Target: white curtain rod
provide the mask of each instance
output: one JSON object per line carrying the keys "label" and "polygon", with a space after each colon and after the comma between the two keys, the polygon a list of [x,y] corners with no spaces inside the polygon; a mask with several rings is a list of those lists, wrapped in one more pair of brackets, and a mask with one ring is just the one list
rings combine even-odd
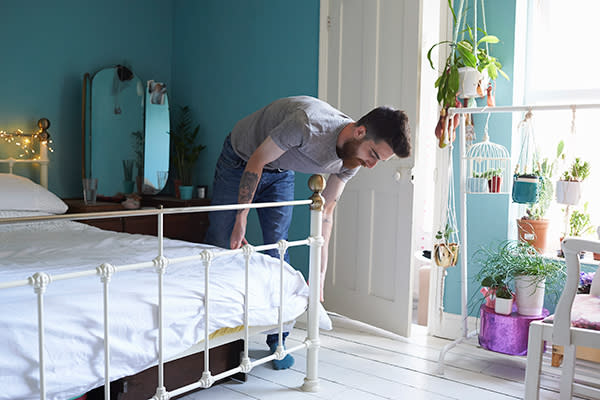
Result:
{"label": "white curtain rod", "polygon": [[570,110],[577,109],[581,110],[586,109],[600,109],[600,104],[574,104],[570,105],[539,105],[507,106],[483,107],[461,108],[448,108],[448,115],[461,114],[471,114],[494,113],[505,113],[519,111],[547,111]]}

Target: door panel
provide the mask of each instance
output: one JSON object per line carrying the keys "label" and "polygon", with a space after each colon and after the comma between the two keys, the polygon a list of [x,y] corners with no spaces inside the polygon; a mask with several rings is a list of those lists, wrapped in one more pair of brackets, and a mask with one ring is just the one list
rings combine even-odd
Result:
{"label": "door panel", "polygon": [[[412,254],[413,188],[411,176],[415,157],[404,159],[393,158],[371,170],[363,169],[348,182],[336,209],[334,227],[330,243],[328,272],[325,284],[325,305],[327,309],[406,336],[410,335],[410,323],[412,315],[412,281],[411,276]],[[421,56],[419,52],[420,29],[420,3],[408,0],[322,0],[322,11],[327,13],[328,18],[320,18],[328,25],[320,44],[327,47],[321,60],[320,93],[322,98],[356,120],[376,106],[387,105],[407,111],[413,130],[416,125],[419,89],[418,74]]]}

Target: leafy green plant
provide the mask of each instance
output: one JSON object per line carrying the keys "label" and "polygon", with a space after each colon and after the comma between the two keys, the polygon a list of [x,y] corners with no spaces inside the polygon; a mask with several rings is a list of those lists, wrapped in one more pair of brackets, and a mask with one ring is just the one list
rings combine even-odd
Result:
{"label": "leafy green plant", "polygon": [[564,171],[561,179],[565,181],[576,181],[581,182],[589,176],[590,172],[590,166],[587,161],[583,162],[577,157],[566,171]]}
{"label": "leafy green plant", "polygon": [[192,174],[194,165],[198,158],[200,153],[206,146],[200,144],[196,144],[196,140],[200,127],[199,125],[194,126],[190,108],[187,106],[179,108],[179,114],[172,130],[169,132],[171,136],[171,149],[173,154],[173,158],[178,178],[181,179],[183,185],[192,185]]}
{"label": "leafy green plant", "polygon": [[447,223],[446,224],[444,230],[438,230],[435,237],[436,239],[444,242],[447,243],[450,241],[450,236],[456,232],[454,228]]}
{"label": "leafy green plant", "polygon": [[476,178],[481,178],[490,179],[494,177],[501,176],[502,176],[503,170],[502,168],[499,168],[495,169],[489,169],[481,173],[479,173],[473,172],[473,177]]}
{"label": "leafy green plant", "polygon": [[525,219],[535,220],[539,220],[544,218],[552,202],[554,193],[554,186],[552,180],[558,161],[564,159],[564,141],[561,140],[557,146],[555,157],[551,162],[549,158],[544,158],[542,162],[537,165],[532,174],[541,178],[538,200],[536,203],[530,204],[526,210]]}
{"label": "leafy green plant", "polygon": [[[449,46],[449,54],[446,59],[445,64],[439,77],[435,82],[435,86],[438,90],[437,95],[437,101],[444,108],[453,107],[459,88],[459,75],[458,68],[468,66],[476,69],[480,72],[486,71],[491,79],[496,79],[499,73],[507,79],[509,79],[505,72],[501,68],[501,64],[496,58],[491,56],[486,48],[479,48],[483,44],[491,44],[499,42],[499,38],[493,35],[489,35],[481,29],[477,29],[485,35],[476,41],[473,34],[473,28],[467,24],[464,32],[468,33],[468,38],[459,41],[455,39],[454,41],[442,41],[435,44],[428,50],[427,55],[428,60],[432,69],[436,69],[431,58],[431,54],[434,48],[444,45]],[[453,20],[455,25],[459,23],[454,9],[452,5],[452,0],[448,0],[448,6],[453,16]]]}
{"label": "leafy green plant", "polygon": [[494,285],[498,288],[505,286],[509,289],[514,285],[514,278],[518,276],[533,276],[532,284],[539,286],[545,280],[546,291],[557,299],[566,276],[563,263],[541,256],[534,247],[528,243],[514,240],[507,240],[494,245],[480,248],[474,254],[474,261],[479,264],[481,268],[474,276],[475,282],[480,282],[482,286]]}
{"label": "leafy green plant", "polygon": [[587,211],[588,203],[586,202],[582,211],[574,210],[571,215],[569,221],[569,236],[583,236],[587,234],[592,232],[594,228],[591,223],[591,219],[590,215]]}

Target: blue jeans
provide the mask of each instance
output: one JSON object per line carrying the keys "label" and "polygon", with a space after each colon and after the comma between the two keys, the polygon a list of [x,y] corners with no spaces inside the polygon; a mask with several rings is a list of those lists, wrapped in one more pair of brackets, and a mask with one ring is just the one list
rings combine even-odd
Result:
{"label": "blue jeans", "polygon": [[[247,163],[235,153],[231,145],[229,134],[225,140],[221,154],[217,162],[213,185],[213,195],[210,205],[237,204],[240,180]],[[268,170],[264,169],[253,199],[253,203],[265,202],[290,201],[294,199],[294,172],[287,170]],[[287,240],[292,216],[292,206],[270,208],[261,208],[257,209],[258,216],[265,244],[275,243],[280,240]],[[225,248],[230,248],[230,238],[233,228],[237,211],[219,211],[209,213],[209,226],[206,238],[206,243]],[[279,258],[278,249],[265,251],[273,257]],[[286,250],[285,260],[289,262],[289,256]]]}

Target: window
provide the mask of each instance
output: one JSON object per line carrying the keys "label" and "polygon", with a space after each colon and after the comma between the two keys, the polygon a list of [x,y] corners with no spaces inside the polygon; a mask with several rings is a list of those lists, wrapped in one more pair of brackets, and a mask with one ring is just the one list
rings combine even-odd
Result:
{"label": "window", "polygon": [[[600,76],[597,72],[600,61],[600,54],[597,50],[597,18],[600,13],[600,3],[596,0],[528,0],[527,42],[525,54],[524,104],[600,104]],[[600,202],[595,197],[595,188],[600,187],[600,164],[599,160],[600,138],[600,109],[590,110],[576,110],[574,116],[571,110],[557,112],[543,111],[534,113],[536,143],[542,157],[554,158],[558,142],[564,139],[566,160],[558,165],[553,178],[557,180],[576,156],[591,164],[591,176],[585,181],[583,197],[579,205],[569,208],[581,210],[586,202],[594,227],[600,225]],[[549,240],[557,239],[565,231],[566,225],[564,206],[554,202],[546,217],[552,221]]]}

